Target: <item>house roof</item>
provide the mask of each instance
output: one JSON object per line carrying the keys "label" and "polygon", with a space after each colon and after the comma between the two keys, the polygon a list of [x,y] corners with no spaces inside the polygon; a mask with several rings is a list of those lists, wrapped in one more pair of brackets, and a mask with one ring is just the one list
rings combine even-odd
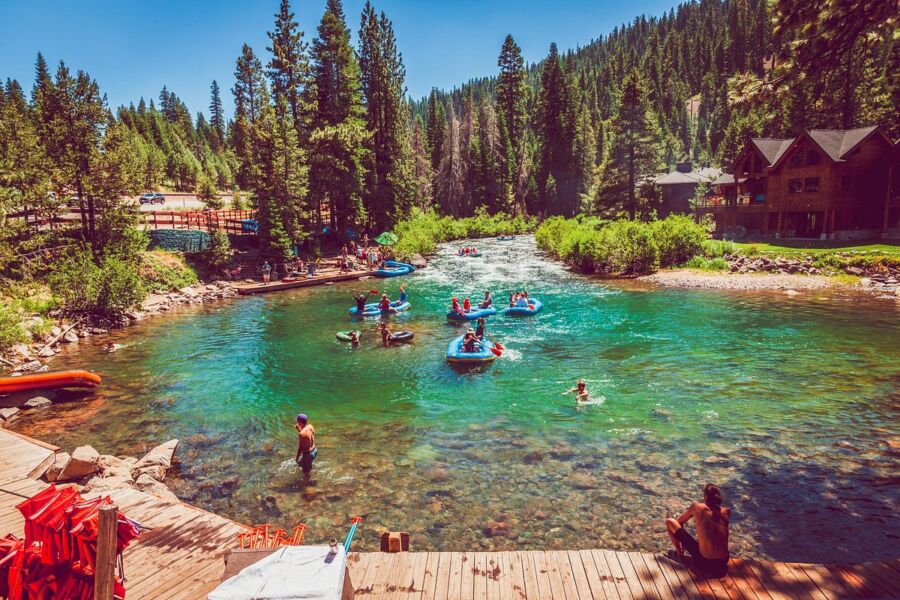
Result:
{"label": "house roof", "polygon": [[751,142],[765,158],[768,162],[768,166],[774,165],[796,138],[781,139],[767,138],[751,138]]}
{"label": "house roof", "polygon": [[713,185],[726,185],[735,183],[734,175],[727,173],[723,173],[713,181]]}
{"label": "house roof", "polygon": [[659,175],[653,179],[654,183],[661,185],[696,184],[702,182],[711,182],[722,173],[721,169],[709,167],[704,168],[685,173],[677,171]]}
{"label": "house roof", "polygon": [[839,161],[862,141],[878,128],[875,126],[846,130],[822,130],[814,129],[809,131],[808,134],[833,161]]}

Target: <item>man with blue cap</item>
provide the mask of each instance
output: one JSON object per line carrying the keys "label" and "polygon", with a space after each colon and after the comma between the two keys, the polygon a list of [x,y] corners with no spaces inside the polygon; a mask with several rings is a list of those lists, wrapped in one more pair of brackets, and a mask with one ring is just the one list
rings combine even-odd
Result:
{"label": "man with blue cap", "polygon": [[297,417],[296,429],[298,433],[298,448],[296,457],[296,461],[303,471],[305,482],[310,483],[313,462],[317,456],[317,449],[315,441],[315,431],[312,425],[309,424],[307,415],[300,413]]}

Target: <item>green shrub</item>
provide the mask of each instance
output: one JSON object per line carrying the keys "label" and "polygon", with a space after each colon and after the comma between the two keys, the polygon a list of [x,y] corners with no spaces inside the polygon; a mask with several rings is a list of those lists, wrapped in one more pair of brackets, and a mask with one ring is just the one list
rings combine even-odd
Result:
{"label": "green shrub", "polygon": [[758,256],[761,252],[760,248],[756,245],[752,244],[744,248],[743,252],[748,256]]}
{"label": "green shrub", "polygon": [[16,344],[27,341],[26,333],[20,324],[20,314],[10,306],[4,304],[0,304],[0,352],[4,352],[11,347]]}
{"label": "green shrub", "polygon": [[146,282],[148,291],[159,291],[166,292],[179,289],[196,284],[199,280],[197,273],[186,261],[183,255],[177,253],[157,250],[144,253],[141,274],[142,279]]}
{"label": "green shrub", "polygon": [[231,264],[233,257],[233,250],[228,235],[224,232],[220,230],[216,230],[210,233],[210,244],[203,254],[203,261],[208,268],[215,273],[221,272]]}
{"label": "green shrub", "polygon": [[717,271],[728,270],[729,266],[728,262],[722,257],[707,258],[703,256],[695,256],[683,264],[684,267],[689,268],[712,271]]}
{"label": "green shrub", "polygon": [[121,318],[127,311],[138,308],[146,295],[147,289],[136,264],[117,255],[106,255],[96,262],[90,251],[85,249],[75,253],[68,259],[60,263],[50,277],[50,284],[54,292],[61,300],[66,313],[104,320]]}
{"label": "green shrub", "polygon": [[606,225],[601,231],[602,237],[605,244],[603,251],[606,256],[603,272],[618,273],[628,275],[650,273],[659,267],[659,247],[654,235],[654,227],[650,224],[638,221],[619,220]]}
{"label": "green shrub", "polygon": [[536,219],[518,216],[512,217],[504,213],[490,214],[481,206],[472,217],[460,218],[439,215],[432,210],[426,211],[414,209],[408,217],[398,222],[393,231],[399,238],[393,250],[399,258],[408,258],[414,254],[427,254],[433,252],[439,243],[466,238],[493,237],[505,234],[520,234],[533,231],[537,223]]}
{"label": "green shrub", "polygon": [[728,254],[733,254],[735,251],[735,247],[733,241],[727,240],[716,240],[708,239],[704,241],[702,255],[708,258],[713,258],[722,257]]}
{"label": "green shrub", "polygon": [[661,267],[666,267],[681,264],[702,252],[707,238],[706,228],[695,222],[693,218],[685,215],[671,215],[663,220],[652,222],[653,234],[659,250],[659,262]]}

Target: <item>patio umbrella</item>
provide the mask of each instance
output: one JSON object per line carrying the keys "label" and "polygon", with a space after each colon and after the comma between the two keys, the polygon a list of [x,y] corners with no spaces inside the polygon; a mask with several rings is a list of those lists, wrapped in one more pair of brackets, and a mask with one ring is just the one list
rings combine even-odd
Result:
{"label": "patio umbrella", "polygon": [[373,240],[380,245],[390,246],[396,244],[399,238],[394,234],[390,232],[384,232],[377,237]]}

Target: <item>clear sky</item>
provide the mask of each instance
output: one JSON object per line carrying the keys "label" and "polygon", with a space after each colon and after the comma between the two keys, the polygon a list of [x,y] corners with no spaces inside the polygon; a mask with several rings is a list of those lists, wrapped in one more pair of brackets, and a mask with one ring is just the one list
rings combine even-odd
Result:
{"label": "clear sky", "polygon": [[[41,50],[53,69],[61,58],[72,69],[84,69],[98,81],[112,108],[143,98],[157,98],[163,84],[184,100],[192,112],[208,110],[210,81],[219,81],[227,112],[231,113],[234,64],[243,43],[249,43],[266,62],[267,31],[271,28],[280,0],[0,0],[0,78],[16,77],[27,91],[31,91],[36,53]],[[418,99],[433,87],[450,88],[475,77],[493,74],[504,35],[511,33],[522,48],[526,62],[536,62],[545,56],[550,42],[556,42],[561,50],[582,45],[640,14],[660,14],[674,5],[676,0],[635,0],[631,2],[596,0],[372,0],[376,10],[384,11],[393,22],[406,67],[408,93]],[[292,7],[308,42],[312,40],[326,0],[293,0]],[[343,1],[354,41],[364,0]]]}

